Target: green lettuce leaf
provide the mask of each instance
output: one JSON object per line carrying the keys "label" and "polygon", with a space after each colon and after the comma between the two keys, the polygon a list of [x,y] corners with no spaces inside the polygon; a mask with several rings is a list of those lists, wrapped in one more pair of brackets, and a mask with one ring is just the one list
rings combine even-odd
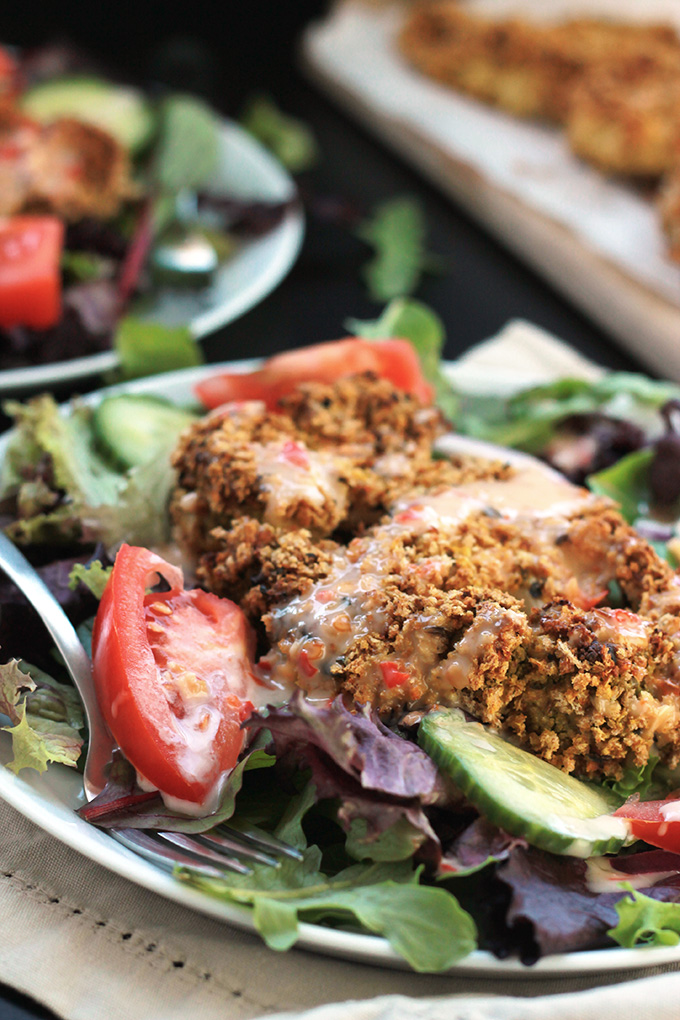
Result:
{"label": "green lettuce leaf", "polygon": [[[122,537],[133,544],[152,545],[166,540],[169,534],[168,501],[175,478],[168,456],[176,437],[168,434],[167,448],[159,449],[157,457],[124,473],[111,467],[99,453],[92,426],[92,410],[84,405],[74,404],[69,415],[62,414],[52,396],[42,395],[25,404],[7,403],[6,410],[16,418],[17,427],[9,446],[2,481],[2,497],[15,497],[17,517],[8,527],[8,534],[21,545],[31,542],[55,544],[74,541],[102,541],[109,548],[117,547]],[[52,482],[47,484],[42,474],[32,477],[47,457],[52,467]]]}
{"label": "green lettuce leaf", "polygon": [[251,876],[226,876],[220,879],[205,878],[185,869],[176,871],[179,878],[219,898],[252,907],[255,927],[271,948],[284,951],[296,943],[299,921],[347,926],[381,935],[418,971],[438,971],[446,969],[476,948],[475,923],[447,890],[419,885],[420,870],[414,870],[410,861],[355,864],[330,877],[321,870],[322,855],[318,845],[307,846],[301,821],[315,799],[315,789],[309,784],[299,797],[293,799],[276,830],[275,835],[303,851],[301,861],[284,860],[280,867],[255,866]]}
{"label": "green lettuce leaf", "polygon": [[589,488],[596,494],[610,497],[618,503],[622,514],[629,523],[633,523],[639,518],[646,515],[649,509],[650,493],[648,481],[650,467],[655,455],[654,449],[647,448],[633,452],[622,458],[612,466],[588,477],[587,482]]}
{"label": "green lettuce leaf", "polygon": [[629,885],[625,885],[630,895],[618,901],[616,908],[619,919],[616,926],[608,931],[608,935],[620,945],[629,948],[637,945],[660,946],[674,946],[680,942],[680,903],[662,903],[635,890]]}
{"label": "green lettuce leaf", "polygon": [[95,560],[88,564],[76,563],[69,574],[69,588],[74,591],[79,583],[83,583],[97,599],[101,600],[105,588],[112,571],[112,567],[104,567],[99,560]]}
{"label": "green lettuce leaf", "polygon": [[437,404],[449,420],[455,420],[459,407],[459,395],[446,377],[440,364],[446,335],[443,322],[427,305],[413,299],[397,298],[389,303],[377,320],[367,321],[352,319],[345,322],[346,328],[355,335],[368,339],[396,337],[408,340],[417,352],[425,377],[434,386]]}
{"label": "green lettuce leaf", "polygon": [[563,378],[553,383],[526,389],[504,401],[487,397],[462,399],[456,425],[461,432],[501,445],[521,448],[530,452],[539,452],[556,434],[562,421],[570,415],[597,412],[632,422],[642,428],[651,438],[662,431],[659,410],[668,400],[680,398],[680,387],[674,384],[656,381],[636,373],[612,372],[593,382],[576,378]]}
{"label": "green lettuce leaf", "polygon": [[200,365],[203,361],[203,356],[196,340],[188,326],[171,326],[127,316],[118,325],[114,339],[114,348],[120,357],[120,373],[125,380]]}
{"label": "green lettuce leaf", "polygon": [[90,409],[74,400],[70,415],[62,415],[52,395],[42,394],[25,403],[9,401],[4,405],[5,412],[16,420],[17,430],[9,444],[2,480],[4,494],[12,484],[26,478],[26,469],[37,466],[45,455],[49,456],[53,472],[53,486],[44,490],[43,497],[47,502],[54,502],[54,490],[79,493],[84,501],[90,504],[113,501],[123,485],[119,472],[114,472],[96,450],[93,441]]}
{"label": "green lettuce leaf", "polygon": [[170,534],[170,524],[168,508],[171,493],[175,484],[175,474],[170,463],[169,451],[176,443],[173,435],[166,450],[159,449],[157,457],[151,461],[132,468],[125,477],[125,483],[116,502],[97,506],[91,511],[85,509],[80,518],[83,524],[83,534],[92,540],[100,540],[110,549],[118,546],[122,537],[131,544],[145,546],[156,546],[168,541]]}
{"label": "green lettuce leaf", "polygon": [[160,136],[156,151],[154,173],[160,187],[174,195],[183,189],[196,189],[206,184],[215,173],[219,159],[220,121],[218,115],[205,103],[193,96],[178,94],[164,100],[160,113]]}
{"label": "green lettuce leaf", "polygon": [[363,273],[371,298],[376,301],[384,302],[411,294],[417,287],[423,272],[434,265],[435,259],[425,250],[425,219],[421,205],[417,200],[408,196],[402,196],[385,201],[376,206],[369,218],[359,225],[356,231],[357,235],[375,250],[375,255],[364,267]]}
{"label": "green lettuce leaf", "polygon": [[34,667],[24,667],[31,672],[23,671],[16,659],[0,665],[0,713],[8,718],[12,725],[2,727],[12,738],[13,758],[6,766],[16,773],[25,768],[31,768],[43,773],[51,761],[75,767],[84,743],[79,731],[83,729],[84,723],[80,702],[74,689],[58,682]]}
{"label": "green lettuce leaf", "polygon": [[656,799],[651,796],[651,791],[658,789],[660,777],[656,774],[659,763],[659,755],[652,751],[646,764],[638,767],[632,766],[625,769],[620,780],[605,784],[624,800],[637,793],[642,800]]}
{"label": "green lettuce leaf", "polygon": [[310,129],[301,121],[283,113],[268,96],[259,94],[249,99],[240,118],[241,125],[276,156],[283,165],[294,174],[310,168],[319,160],[319,150],[315,139]]}
{"label": "green lettuce leaf", "polygon": [[255,927],[271,949],[286,950],[297,942],[299,921],[353,926],[385,937],[416,971],[433,972],[447,969],[476,948],[476,932],[473,920],[459,905],[453,895],[443,889],[419,885],[419,875],[408,862],[385,864],[357,864],[329,879],[316,869],[316,856],[306,851],[304,862],[293,876],[287,862],[278,869],[258,866],[249,880],[207,879],[184,870],[177,876],[220,898],[252,906]]}
{"label": "green lettuce leaf", "polygon": [[63,250],[61,258],[61,269],[67,276],[79,282],[85,282],[100,279],[111,275],[112,261],[94,253],[83,251]]}
{"label": "green lettuce leaf", "polygon": [[393,861],[407,860],[411,858],[427,838],[425,833],[410,823],[407,818],[403,817],[376,837],[369,835],[368,823],[365,819],[359,818],[352,819],[346,842],[346,851],[353,860]]}

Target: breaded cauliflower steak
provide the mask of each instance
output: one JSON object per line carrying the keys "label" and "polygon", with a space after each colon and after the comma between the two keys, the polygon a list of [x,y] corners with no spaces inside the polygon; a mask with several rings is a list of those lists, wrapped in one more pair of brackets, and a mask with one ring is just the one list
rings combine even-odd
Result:
{"label": "breaded cauliflower steak", "polygon": [[579,18],[556,24],[540,21],[532,22],[518,18],[496,19],[464,9],[454,0],[424,0],[409,12],[399,37],[399,45],[404,57],[426,75],[514,114],[563,122],[569,110],[573,86],[586,71],[597,66],[606,66],[643,56],[656,59],[670,59],[667,55],[680,53],[680,42],[672,28],[662,24],[641,25],[591,18]]}
{"label": "breaded cauliflower steak", "polygon": [[[225,405],[187,430],[174,457],[180,483],[171,503],[177,535],[186,552],[196,558],[199,583],[239,602],[258,628],[262,658],[258,668],[279,684],[296,684],[318,698],[344,693],[352,702],[373,705],[383,716],[395,719],[439,705],[458,706],[485,723],[506,731],[524,746],[564,770],[595,777],[619,777],[627,765],[644,766],[653,748],[672,766],[680,759],[680,584],[672,570],[622,518],[610,500],[596,497],[529,458],[512,464],[460,457],[456,461],[432,459],[433,443],[444,427],[437,412],[394,390],[389,383],[365,376],[341,380],[334,386],[307,384],[272,413],[255,403]],[[604,606],[613,585],[622,593],[627,609]]]}

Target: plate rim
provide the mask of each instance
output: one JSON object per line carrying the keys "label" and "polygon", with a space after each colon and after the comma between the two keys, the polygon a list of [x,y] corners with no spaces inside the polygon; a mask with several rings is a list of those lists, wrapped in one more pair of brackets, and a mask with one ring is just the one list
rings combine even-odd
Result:
{"label": "plate rim", "polygon": [[[274,249],[264,271],[259,274],[229,302],[226,315],[226,302],[198,313],[189,324],[194,337],[200,340],[237,319],[254,307],[277,287],[298,258],[305,234],[305,218],[300,202],[293,204],[286,210],[280,224],[261,238],[252,239],[251,245],[260,241],[268,241]],[[102,352],[66,360],[0,370],[0,395],[11,394],[50,385],[59,385],[102,375],[116,368],[120,360],[113,350]],[[271,190],[291,199],[296,195],[296,185],[290,174],[262,144],[231,118],[221,117],[221,130],[222,140],[238,146],[244,159],[257,161],[262,172],[269,178]]]}
{"label": "plate rim", "polygon": [[[80,819],[65,801],[54,803],[43,793],[0,763],[0,797],[36,825],[73,849],[124,878],[183,906],[235,927],[257,934],[249,908],[223,902],[172,878],[170,874],[141,858],[106,834]],[[641,947],[634,948],[615,947],[546,956],[530,967],[515,958],[500,960],[487,951],[477,950],[445,971],[440,976],[472,975],[523,980],[636,971],[680,962],[680,947]],[[348,932],[300,921],[296,947],[365,964],[412,971],[407,962],[380,936]],[[181,399],[177,390],[188,396],[192,385],[200,379],[220,371],[248,371],[260,364],[262,359],[240,359],[189,368],[105,387],[78,398],[78,402],[94,405],[107,396],[122,392],[157,392],[176,400]],[[77,775],[64,766],[50,765],[47,772],[59,771],[77,783]],[[11,429],[0,436],[0,461],[4,455],[11,434]],[[444,362],[444,370],[451,371],[456,362]],[[68,413],[69,402],[61,405],[63,413]],[[32,775],[34,782],[39,784],[41,777]]]}

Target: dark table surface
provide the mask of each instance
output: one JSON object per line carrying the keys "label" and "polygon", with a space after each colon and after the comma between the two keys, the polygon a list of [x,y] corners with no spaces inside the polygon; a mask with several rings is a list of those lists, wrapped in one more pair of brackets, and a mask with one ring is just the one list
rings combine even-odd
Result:
{"label": "dark table surface", "polygon": [[[323,14],[326,5],[318,0],[297,0],[292,4],[254,0],[217,14],[206,4],[181,5],[185,13],[170,13],[165,4],[142,0],[143,20],[127,13],[124,4],[47,4],[31,1],[0,12],[0,38],[26,47],[67,36],[136,78],[159,78],[204,92],[224,114],[237,117],[246,99],[256,91],[268,92],[285,111],[303,119],[314,130],[322,156],[319,163],[300,183],[310,195],[346,200],[364,210],[385,197],[406,194],[418,197],[427,217],[428,247],[441,258],[445,272],[425,277],[416,295],[439,313],[447,328],[446,356],[453,359],[473,344],[493,334],[511,318],[522,317],[548,329],[590,357],[615,369],[636,369],[640,367],[608,337],[416,173],[309,86],[295,68],[299,33],[308,21]],[[344,335],[343,322],[349,317],[375,319],[381,308],[369,299],[359,271],[371,252],[345,226],[319,219],[310,208],[303,247],[296,265],[273,293],[244,316],[204,342],[207,361],[256,356]],[[0,1020],[22,1020],[54,1014],[9,988],[0,986]]]}

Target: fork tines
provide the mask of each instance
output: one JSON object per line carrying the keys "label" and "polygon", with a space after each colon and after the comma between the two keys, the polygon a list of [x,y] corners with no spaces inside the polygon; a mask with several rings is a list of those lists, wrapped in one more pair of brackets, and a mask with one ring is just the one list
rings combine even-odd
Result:
{"label": "fork tines", "polygon": [[255,831],[241,831],[221,826],[208,833],[191,836],[182,833],[166,831],[158,832],[126,828],[110,830],[111,834],[124,845],[146,859],[167,869],[177,866],[185,867],[208,877],[221,878],[226,871],[248,876],[253,873],[249,863],[280,867],[282,857],[297,860],[303,859],[300,851],[275,837]]}

